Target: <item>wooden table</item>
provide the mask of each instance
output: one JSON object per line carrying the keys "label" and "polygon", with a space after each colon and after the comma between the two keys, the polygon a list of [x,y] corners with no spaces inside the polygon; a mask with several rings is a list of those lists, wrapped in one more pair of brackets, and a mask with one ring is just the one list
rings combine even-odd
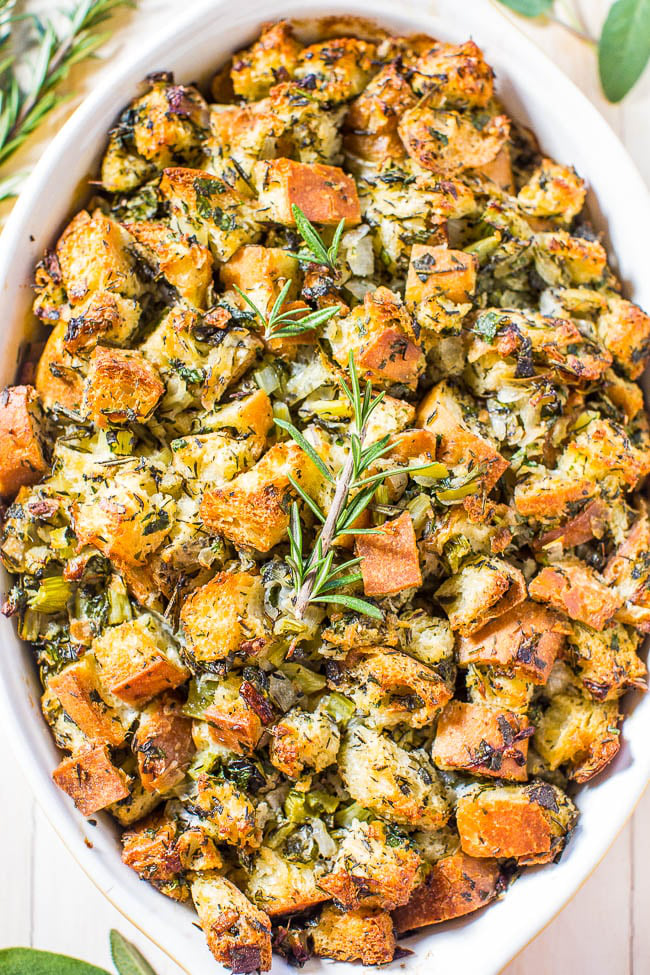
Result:
{"label": "wooden table", "polygon": [[[136,943],[147,956],[158,975],[181,975],[180,969],[123,918],[95,888],[66,851],[35,802],[19,768],[5,746],[0,815],[4,883],[0,892],[0,946],[25,945],[71,954],[111,969],[108,947],[108,930],[115,926]],[[650,795],[648,791],[632,819],[599,867],[564,911],[505,969],[504,975],[650,975]],[[610,106],[600,94],[592,50],[559,28],[537,26],[516,17],[517,22],[591,98],[623,140],[650,185],[650,71],[621,107]],[[123,27],[111,43],[107,56],[135,47],[144,27],[174,13],[175,0],[140,0],[139,12],[122,16]],[[17,170],[35,159],[60,122],[59,115],[16,161]],[[582,10],[589,25],[595,33],[609,6],[609,0],[582,0]],[[75,71],[70,84],[79,92],[101,82],[102,66]]]}

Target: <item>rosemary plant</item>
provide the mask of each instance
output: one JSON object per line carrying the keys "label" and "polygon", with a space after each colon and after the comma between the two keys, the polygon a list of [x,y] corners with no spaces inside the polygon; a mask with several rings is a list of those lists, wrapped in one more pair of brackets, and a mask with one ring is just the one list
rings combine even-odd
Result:
{"label": "rosemary plant", "polygon": [[[269,339],[295,336],[311,330],[324,323],[339,312],[339,306],[334,306],[318,310],[305,315],[303,306],[281,311],[287,299],[292,283],[291,278],[285,282],[268,316],[235,284],[235,289],[252,311],[263,327],[263,338],[268,341]],[[298,314],[304,317],[297,318]]]}

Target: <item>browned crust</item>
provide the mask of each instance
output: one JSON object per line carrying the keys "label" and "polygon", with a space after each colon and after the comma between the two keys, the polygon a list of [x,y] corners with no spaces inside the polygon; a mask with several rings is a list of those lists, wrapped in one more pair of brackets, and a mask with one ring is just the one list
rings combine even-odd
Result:
{"label": "browned crust", "polygon": [[465,796],[460,798],[457,807],[457,823],[463,851],[471,856],[482,858],[491,857],[523,859],[541,863],[553,859],[551,828],[543,808],[535,802],[513,802],[510,797],[492,796],[487,790],[476,796]]}
{"label": "browned crust", "polygon": [[454,250],[444,246],[432,246],[425,244],[413,244],[406,283],[405,300],[408,305],[414,305],[432,296],[445,298],[454,303],[469,302],[475,290],[478,262],[476,257],[463,251]]}
{"label": "browned crust", "polygon": [[435,764],[443,770],[461,769],[478,775],[522,782],[527,780],[528,738],[533,730],[529,725],[528,718],[508,711],[497,711],[487,706],[450,700],[439,718],[432,754]]}
{"label": "browned crust", "polygon": [[587,624],[601,631],[623,603],[623,599],[598,578],[594,571],[584,564],[576,562],[566,562],[553,567],[548,565],[530,582],[529,593],[533,599],[548,603],[556,609],[567,614],[570,618]]}
{"label": "browned crust", "polygon": [[152,413],[165,390],[156,368],[137,351],[113,349],[97,346],[91,356],[91,366],[85,389],[85,403],[88,414],[97,426],[105,427],[110,424],[145,420]]}
{"label": "browned crust", "polygon": [[365,594],[369,596],[393,595],[408,588],[421,586],[422,582],[416,538],[410,514],[406,511],[395,520],[386,522],[377,529],[377,534],[359,536],[356,541],[357,554],[362,558],[361,569]]}
{"label": "browned crust", "polygon": [[126,730],[115,713],[101,698],[99,684],[92,669],[88,666],[88,662],[83,659],[68,666],[48,681],[48,689],[57,696],[64,710],[88,738],[95,743],[117,746],[124,741]]}
{"label": "browned crust", "polygon": [[318,924],[311,930],[315,955],[340,961],[361,961],[363,965],[379,965],[392,961],[395,951],[395,941],[391,917],[387,912],[362,908],[344,913],[329,904],[323,909]]}
{"label": "browned crust", "polygon": [[38,482],[49,467],[41,441],[41,434],[35,414],[38,403],[38,395],[32,386],[16,386],[4,389],[0,395],[0,496],[7,497],[13,495],[23,486],[33,485]]}
{"label": "browned crust", "polygon": [[595,499],[587,504],[582,512],[556,528],[545,533],[533,543],[534,550],[539,550],[553,542],[557,541],[565,548],[571,548],[585,543],[594,538],[601,538],[607,524],[609,509],[601,500]]}
{"label": "browned crust", "polygon": [[281,222],[294,227],[295,220],[292,210],[293,205],[298,206],[309,220],[318,224],[334,225],[344,218],[346,227],[357,225],[362,219],[355,180],[338,167],[319,164],[308,164],[282,158],[268,161],[265,165],[266,171],[264,179],[265,185],[270,181],[280,184],[283,196],[281,212],[276,215],[282,218]]}
{"label": "browned crust", "polygon": [[107,746],[99,745],[94,748],[63,760],[52,774],[55,784],[72,798],[78,810],[85,816],[89,816],[111,804],[127,797],[129,793],[126,775],[111,763]]}
{"label": "browned crust", "polygon": [[195,749],[192,737],[192,720],[182,714],[179,699],[168,694],[155,699],[142,715],[134,738],[133,749],[137,755],[140,778],[145,789],[150,792],[163,792],[169,790],[182,781],[194,755]]}
{"label": "browned crust", "polygon": [[241,706],[234,712],[228,711],[213,704],[208,707],[203,714],[204,720],[210,723],[211,727],[210,731],[213,738],[218,742],[239,753],[252,752],[255,748],[262,734],[262,724],[260,718],[242,702]]}

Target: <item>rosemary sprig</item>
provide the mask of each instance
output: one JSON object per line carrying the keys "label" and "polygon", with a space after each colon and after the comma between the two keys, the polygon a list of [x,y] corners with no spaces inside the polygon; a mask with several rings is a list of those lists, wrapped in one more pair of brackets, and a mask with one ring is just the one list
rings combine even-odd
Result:
{"label": "rosemary sprig", "polygon": [[[304,306],[281,311],[287,299],[292,283],[290,278],[285,283],[277,297],[269,314],[265,315],[253,301],[235,284],[235,289],[253,312],[264,328],[263,337],[267,341],[273,338],[291,337],[312,330],[327,321],[340,311],[338,306],[324,308],[304,315]],[[296,319],[296,316],[303,314],[302,318]]]}
{"label": "rosemary sprig", "polygon": [[[119,7],[133,5],[132,0],[77,0],[73,7],[61,15],[66,23],[59,31],[50,19],[34,15],[26,16],[11,15],[3,20],[0,48],[0,164],[6,162],[21,146],[47,115],[66,100],[66,96],[57,92],[57,86],[67,75],[71,67],[93,55],[109,36],[109,32],[96,30]],[[30,77],[26,85],[21,80],[24,66],[10,49],[10,32],[6,29],[19,19],[30,20],[33,55]],[[4,2],[0,8],[0,13],[11,9],[12,4]],[[5,195],[10,195],[6,188]]]}
{"label": "rosemary sprig", "polygon": [[289,254],[301,261],[309,263],[315,263],[326,266],[334,275],[338,275],[337,260],[342,235],[345,225],[345,220],[341,219],[335,231],[331,245],[327,247],[319,233],[298,205],[292,204],[292,210],[298,232],[303,239],[307,249],[302,249],[298,252]]}
{"label": "rosemary sprig", "polygon": [[360,529],[351,527],[372,501],[379,486],[390,476],[429,469],[433,464],[393,468],[370,475],[365,474],[373,464],[393,448],[388,434],[368,446],[364,444],[370,418],[385,396],[384,391],[373,397],[372,383],[367,382],[362,392],[352,352],[349,353],[349,385],[343,378],[338,379],[343,392],[350,403],[353,416],[349,436],[349,455],[337,478],[299,430],[288,421],[276,418],[275,423],[282,428],[307,455],[323,475],[335,488],[334,497],[327,516],[296,479],[290,478],[293,488],[321,524],[313,550],[306,555],[304,547],[304,537],[298,504],[294,501],[291,511],[289,530],[289,555],[286,560],[290,570],[295,593],[294,612],[297,619],[302,619],[308,605],[312,603],[336,603],[377,619],[383,619],[382,611],[367,600],[341,593],[341,587],[363,580],[360,572],[349,572],[360,563],[361,559],[352,559],[335,566],[333,544],[345,535],[376,534],[379,529]]}

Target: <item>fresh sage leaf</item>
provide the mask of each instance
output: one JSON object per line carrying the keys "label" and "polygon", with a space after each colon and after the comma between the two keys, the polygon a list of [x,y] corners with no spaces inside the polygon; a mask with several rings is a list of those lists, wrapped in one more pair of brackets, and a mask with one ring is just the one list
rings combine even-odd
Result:
{"label": "fresh sage leaf", "polygon": [[155,975],[155,972],[135,946],[129,942],[116,930],[112,929],[110,933],[110,939],[111,957],[119,975]]}
{"label": "fresh sage leaf", "polygon": [[[109,975],[105,970],[68,956],[27,948],[17,948],[0,949],[0,975]],[[145,974],[150,975],[151,970]]]}
{"label": "fresh sage leaf", "polygon": [[550,11],[553,5],[554,0],[500,0],[501,3],[517,13],[527,17],[534,18],[542,15]]}
{"label": "fresh sage leaf", "polygon": [[650,0],[616,0],[610,10],[603,27],[598,50],[599,70],[602,87],[608,100],[615,103],[620,101],[630,90],[642,75],[650,57]]}

